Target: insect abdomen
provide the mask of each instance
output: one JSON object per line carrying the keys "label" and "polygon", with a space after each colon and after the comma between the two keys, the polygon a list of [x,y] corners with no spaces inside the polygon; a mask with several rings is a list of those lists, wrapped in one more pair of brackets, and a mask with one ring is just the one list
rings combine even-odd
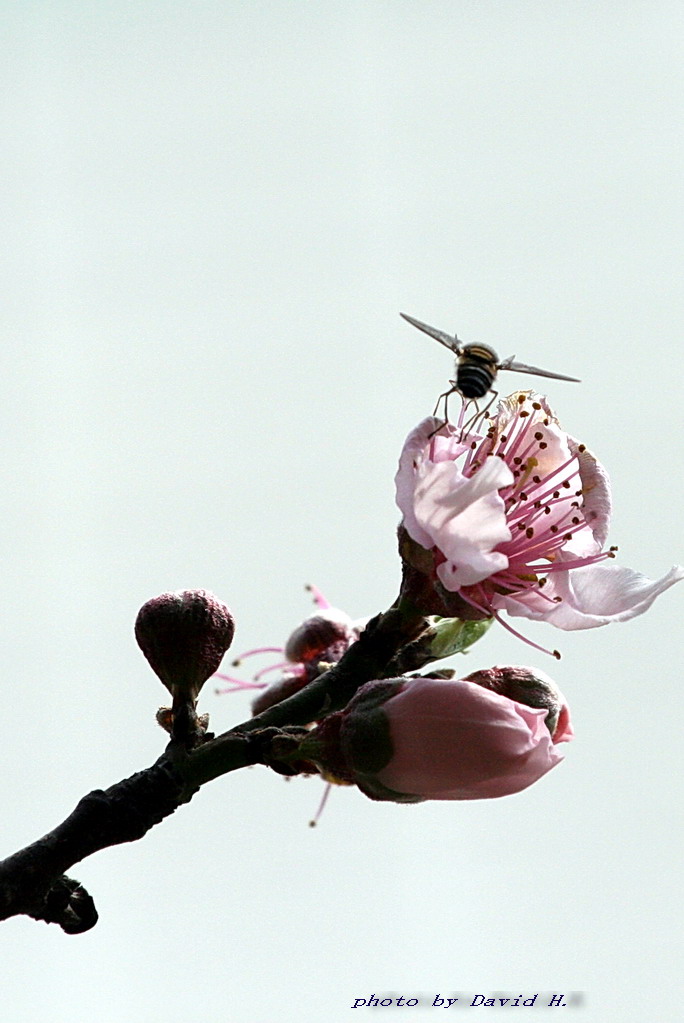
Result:
{"label": "insect abdomen", "polygon": [[496,375],[497,361],[495,354],[486,346],[468,345],[461,355],[457,365],[457,384],[460,392],[466,399],[475,399],[483,397],[491,388]]}

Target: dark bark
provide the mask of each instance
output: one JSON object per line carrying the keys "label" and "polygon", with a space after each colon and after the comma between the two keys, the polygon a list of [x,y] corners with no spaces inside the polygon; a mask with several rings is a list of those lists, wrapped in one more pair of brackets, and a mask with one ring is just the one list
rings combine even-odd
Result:
{"label": "dark bark", "polygon": [[0,863],[0,920],[20,914],[59,925],[68,934],[82,933],[93,927],[99,918],[92,898],[79,882],[68,877],[65,872],[75,864],[103,848],[141,839],[148,831],[193,797],[203,783],[250,764],[268,762],[273,737],[281,727],[304,725],[343,707],[363,683],[380,676],[400,647],[409,642],[426,626],[421,616],[405,614],[395,609],[375,618],[338,663],[298,693],[218,737],[209,739],[189,750],[173,740],[157,763],[104,790],[94,790],[83,797],[69,816],[52,831]]}

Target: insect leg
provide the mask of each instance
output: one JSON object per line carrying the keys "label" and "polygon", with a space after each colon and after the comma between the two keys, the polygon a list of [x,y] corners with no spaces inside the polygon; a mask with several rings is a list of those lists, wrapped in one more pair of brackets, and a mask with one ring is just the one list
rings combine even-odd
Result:
{"label": "insect leg", "polygon": [[461,440],[463,439],[463,435],[471,430],[475,430],[480,419],[484,420],[488,415],[488,411],[491,406],[498,396],[498,392],[492,389],[490,389],[491,396],[484,408],[481,410],[478,409],[474,416],[462,427],[461,436]]}
{"label": "insect leg", "polygon": [[440,423],[430,435],[430,438],[440,431],[443,427],[449,423],[448,412],[448,400],[452,393],[459,391],[455,381],[450,381],[451,385],[450,389],[440,395],[433,411],[433,417],[437,417],[437,412],[441,403],[443,402],[443,409],[444,417]]}

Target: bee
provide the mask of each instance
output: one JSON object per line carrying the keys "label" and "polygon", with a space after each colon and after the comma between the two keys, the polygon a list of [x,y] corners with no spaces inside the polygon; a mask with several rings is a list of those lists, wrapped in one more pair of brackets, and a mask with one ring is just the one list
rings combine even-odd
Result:
{"label": "bee", "polygon": [[581,382],[576,378],[559,374],[515,361],[515,355],[500,361],[496,352],[490,347],[481,343],[466,344],[455,335],[453,337],[406,314],[401,313],[402,318],[444,345],[456,356],[455,379],[450,381],[451,387],[438,400],[435,412],[441,400],[445,402],[445,416],[448,397],[454,393],[458,393],[467,401],[476,401],[491,392],[493,393],[487,408],[498,394],[493,388],[499,370],[508,370],[572,382]]}

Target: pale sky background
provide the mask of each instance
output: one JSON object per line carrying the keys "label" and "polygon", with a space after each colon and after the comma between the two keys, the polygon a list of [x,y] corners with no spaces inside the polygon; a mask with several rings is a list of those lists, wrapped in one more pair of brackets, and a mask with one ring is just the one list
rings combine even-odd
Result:
{"label": "pale sky background", "polygon": [[[61,822],[82,795],[152,764],[165,744],[153,714],[167,695],[136,647],[132,626],[140,604],[163,590],[205,586],[224,598],[238,619],[235,650],[283,640],[310,608],[306,581],[356,617],[385,609],[398,591],[393,475],[404,436],[433,406],[452,370],[448,352],[398,319],[401,310],[528,362],[582,378],[582,385],[550,382],[547,392],[566,429],[595,450],[612,475],[620,561],[655,578],[684,557],[681,390],[684,324],[682,216],[683,7],[679,2],[646,2],[141,2],[1,3],[2,367],[4,770],[2,856]],[[577,736],[562,766],[516,797],[471,803],[375,804],[353,789],[335,791],[317,831],[307,828],[322,791],[317,779],[284,780],[261,767],[219,779],[139,843],[104,851],[70,871],[94,894],[101,922],[81,937],[19,917],[0,926],[2,1023],[182,1023],[202,1017],[224,1023],[345,1023],[379,1019],[440,1020],[440,1009],[350,1009],[363,996],[582,993],[578,1005],[530,1014],[580,1023],[678,1023],[681,1004],[681,631],[684,585],[630,623],[573,635],[529,624],[527,634],[564,652],[558,664],[496,627],[458,667],[463,673],[498,663],[535,663],[553,675],[571,702]],[[200,703],[218,732],[247,716],[248,696],[216,697],[210,684]],[[447,1018],[499,1022],[509,1010],[458,1007]],[[509,374],[508,390],[533,381]]]}

